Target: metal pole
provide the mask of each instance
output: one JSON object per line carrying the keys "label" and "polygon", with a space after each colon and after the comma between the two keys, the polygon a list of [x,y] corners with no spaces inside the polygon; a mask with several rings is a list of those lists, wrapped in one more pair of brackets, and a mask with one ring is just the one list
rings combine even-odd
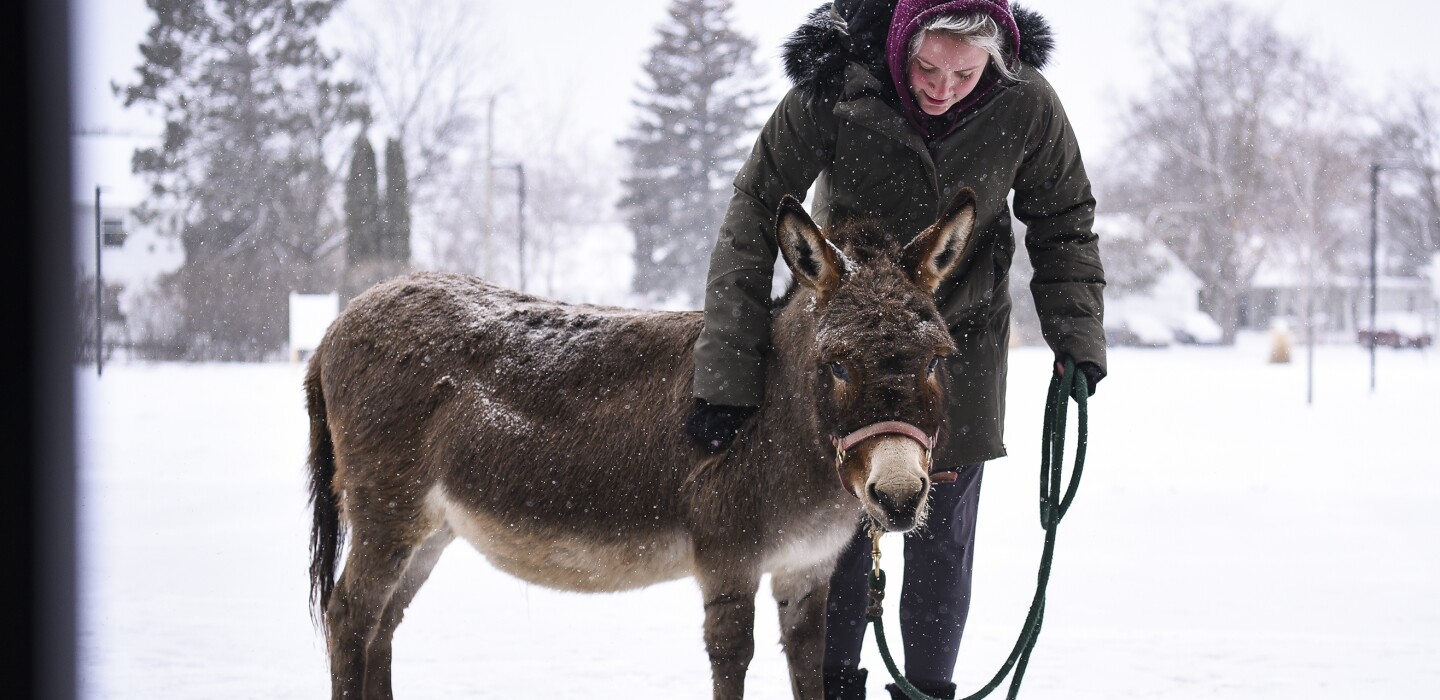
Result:
{"label": "metal pole", "polygon": [[1314,364],[1315,338],[1316,333],[1314,313],[1315,299],[1315,290],[1313,266],[1314,262],[1314,254],[1312,250],[1307,266],[1307,288],[1306,311],[1307,346],[1306,385],[1306,405],[1313,405],[1314,383]]}
{"label": "metal pole", "polygon": [[102,233],[101,188],[98,184],[95,189],[95,233],[96,247],[95,294],[96,312],[95,341],[97,376],[101,376],[103,372],[103,312],[101,254],[103,246]]}
{"label": "metal pole", "polygon": [[1370,264],[1370,292],[1369,307],[1370,317],[1368,342],[1370,371],[1369,380],[1370,392],[1374,392],[1376,385],[1376,347],[1378,343],[1376,338],[1378,245],[1378,201],[1379,177],[1382,166],[1378,164],[1372,164],[1371,171]]}
{"label": "metal pole", "polygon": [[518,202],[517,206],[518,238],[519,286],[520,291],[525,291],[526,285],[525,250],[526,246],[526,232],[524,214],[526,199],[526,182],[524,169],[522,163],[516,163],[515,167],[518,179]]}

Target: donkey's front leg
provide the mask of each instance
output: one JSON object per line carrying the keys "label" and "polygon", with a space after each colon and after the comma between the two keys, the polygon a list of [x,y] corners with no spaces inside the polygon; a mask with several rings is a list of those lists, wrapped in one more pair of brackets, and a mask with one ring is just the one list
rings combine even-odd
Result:
{"label": "donkey's front leg", "polygon": [[773,572],[771,586],[778,608],[782,646],[787,656],[794,698],[798,700],[818,700],[824,696],[823,663],[825,636],[825,611],[833,562],[819,568]]}
{"label": "donkey's front leg", "polygon": [[738,700],[743,698],[745,676],[754,651],[753,631],[755,604],[759,574],[752,571],[736,571],[723,564],[712,566],[702,560],[699,567],[704,573],[697,577],[704,600],[705,612],[704,638],[712,669],[713,697],[717,700]]}

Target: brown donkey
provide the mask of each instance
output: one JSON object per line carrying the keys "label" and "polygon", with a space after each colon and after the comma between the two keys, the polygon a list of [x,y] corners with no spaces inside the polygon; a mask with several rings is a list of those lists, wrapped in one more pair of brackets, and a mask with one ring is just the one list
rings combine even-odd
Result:
{"label": "brown donkey", "polygon": [[[417,274],[381,284],[352,301],[331,327],[310,362],[305,382],[311,427],[312,597],[327,637],[334,698],[391,698],[392,633],[441,554],[458,534],[497,567],[535,584],[574,591],[619,591],[693,575],[704,597],[704,642],[711,661],[714,698],[740,698],[753,647],[754,602],[762,575],[770,572],[795,698],[821,698],[825,600],[833,564],[863,517],[891,531],[909,530],[923,519],[930,484],[929,455],[944,426],[947,357],[955,348],[932,298],[936,287],[964,255],[974,222],[973,192],[962,190],[938,222],[904,247],[873,223],[853,222],[822,233],[792,197],[779,205],[776,238],[797,283],[774,310],[765,402],[723,455],[704,459],[680,429],[691,404],[692,348],[703,322],[696,312],[654,312],[553,303],[457,275]],[[350,543],[342,574],[334,578],[346,529]]]}

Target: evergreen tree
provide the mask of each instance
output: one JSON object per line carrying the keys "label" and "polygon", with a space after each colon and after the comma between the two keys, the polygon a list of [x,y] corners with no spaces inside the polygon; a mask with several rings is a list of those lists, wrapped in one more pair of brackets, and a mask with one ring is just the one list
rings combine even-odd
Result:
{"label": "evergreen tree", "polygon": [[388,139],[385,153],[386,191],[383,207],[383,241],[382,254],[389,259],[408,264],[411,256],[410,243],[410,202],[407,172],[403,149],[400,139]]}
{"label": "evergreen tree", "polygon": [[353,149],[349,176],[346,184],[345,211],[347,235],[347,266],[351,267],[381,254],[383,233],[380,218],[379,185],[375,153],[366,134],[362,131],[357,137]]}
{"label": "evergreen tree", "polygon": [[364,114],[355,85],[330,78],[333,57],[322,50],[315,36],[339,0],[146,0],[154,19],[140,48],[143,59],[133,84],[115,86],[127,106],[139,104],[156,109],[166,122],[161,144],[135,151],[132,169],[151,183],[150,194],[138,212],[149,221],[163,215],[181,239],[186,263],[169,281],[183,302],[181,335],[191,358],[255,359],[276,353],[285,341],[288,292],[328,286],[326,271],[316,264],[340,226],[326,207],[333,177],[325,159],[327,139]]}
{"label": "evergreen tree", "polygon": [[732,191],[732,182],[754,136],[753,107],[761,88],[753,58],[755,42],[732,29],[730,0],[672,0],[669,20],[658,28],[659,37],[644,68],[649,82],[637,104],[641,113],[629,136],[619,143],[630,152],[630,172],[622,182],[625,193],[619,205],[627,211],[635,238],[633,291],[655,297],[687,292],[693,301],[701,298],[709,254]]}

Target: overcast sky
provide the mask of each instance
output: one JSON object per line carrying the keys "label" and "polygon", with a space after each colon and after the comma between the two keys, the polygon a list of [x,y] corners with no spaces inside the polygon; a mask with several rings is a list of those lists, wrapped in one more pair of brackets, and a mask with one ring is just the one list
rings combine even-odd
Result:
{"label": "overcast sky", "polygon": [[[485,67],[506,90],[498,105],[497,124],[521,124],[531,110],[575,110],[572,127],[601,148],[609,148],[631,122],[641,66],[670,0],[548,0],[543,3],[473,0],[486,31],[475,39],[491,46],[497,63]],[[1154,0],[1034,0],[1023,4],[1048,17],[1058,44],[1047,75],[1065,104],[1089,163],[1099,162],[1116,137],[1117,108],[1127,96],[1138,94],[1148,79],[1148,48],[1142,16]],[[1272,15],[1286,33],[1308,39],[1320,54],[1333,57],[1342,72],[1336,76],[1374,97],[1420,77],[1440,86],[1440,62],[1433,53],[1434,31],[1440,24],[1440,4],[1431,0],[1374,0],[1361,4],[1331,0],[1238,0],[1238,4]],[[111,81],[128,81],[140,59],[137,47],[152,19],[142,0],[74,0],[76,128],[135,134],[158,133],[158,128],[139,113],[122,109],[108,87]],[[778,96],[783,85],[778,66],[778,45],[820,0],[735,0],[735,19],[739,29],[757,39],[759,55]],[[77,192],[92,191],[97,182],[114,189],[121,200],[138,197],[139,190],[128,173],[128,155],[136,139],[113,136],[87,136],[78,138]]]}

